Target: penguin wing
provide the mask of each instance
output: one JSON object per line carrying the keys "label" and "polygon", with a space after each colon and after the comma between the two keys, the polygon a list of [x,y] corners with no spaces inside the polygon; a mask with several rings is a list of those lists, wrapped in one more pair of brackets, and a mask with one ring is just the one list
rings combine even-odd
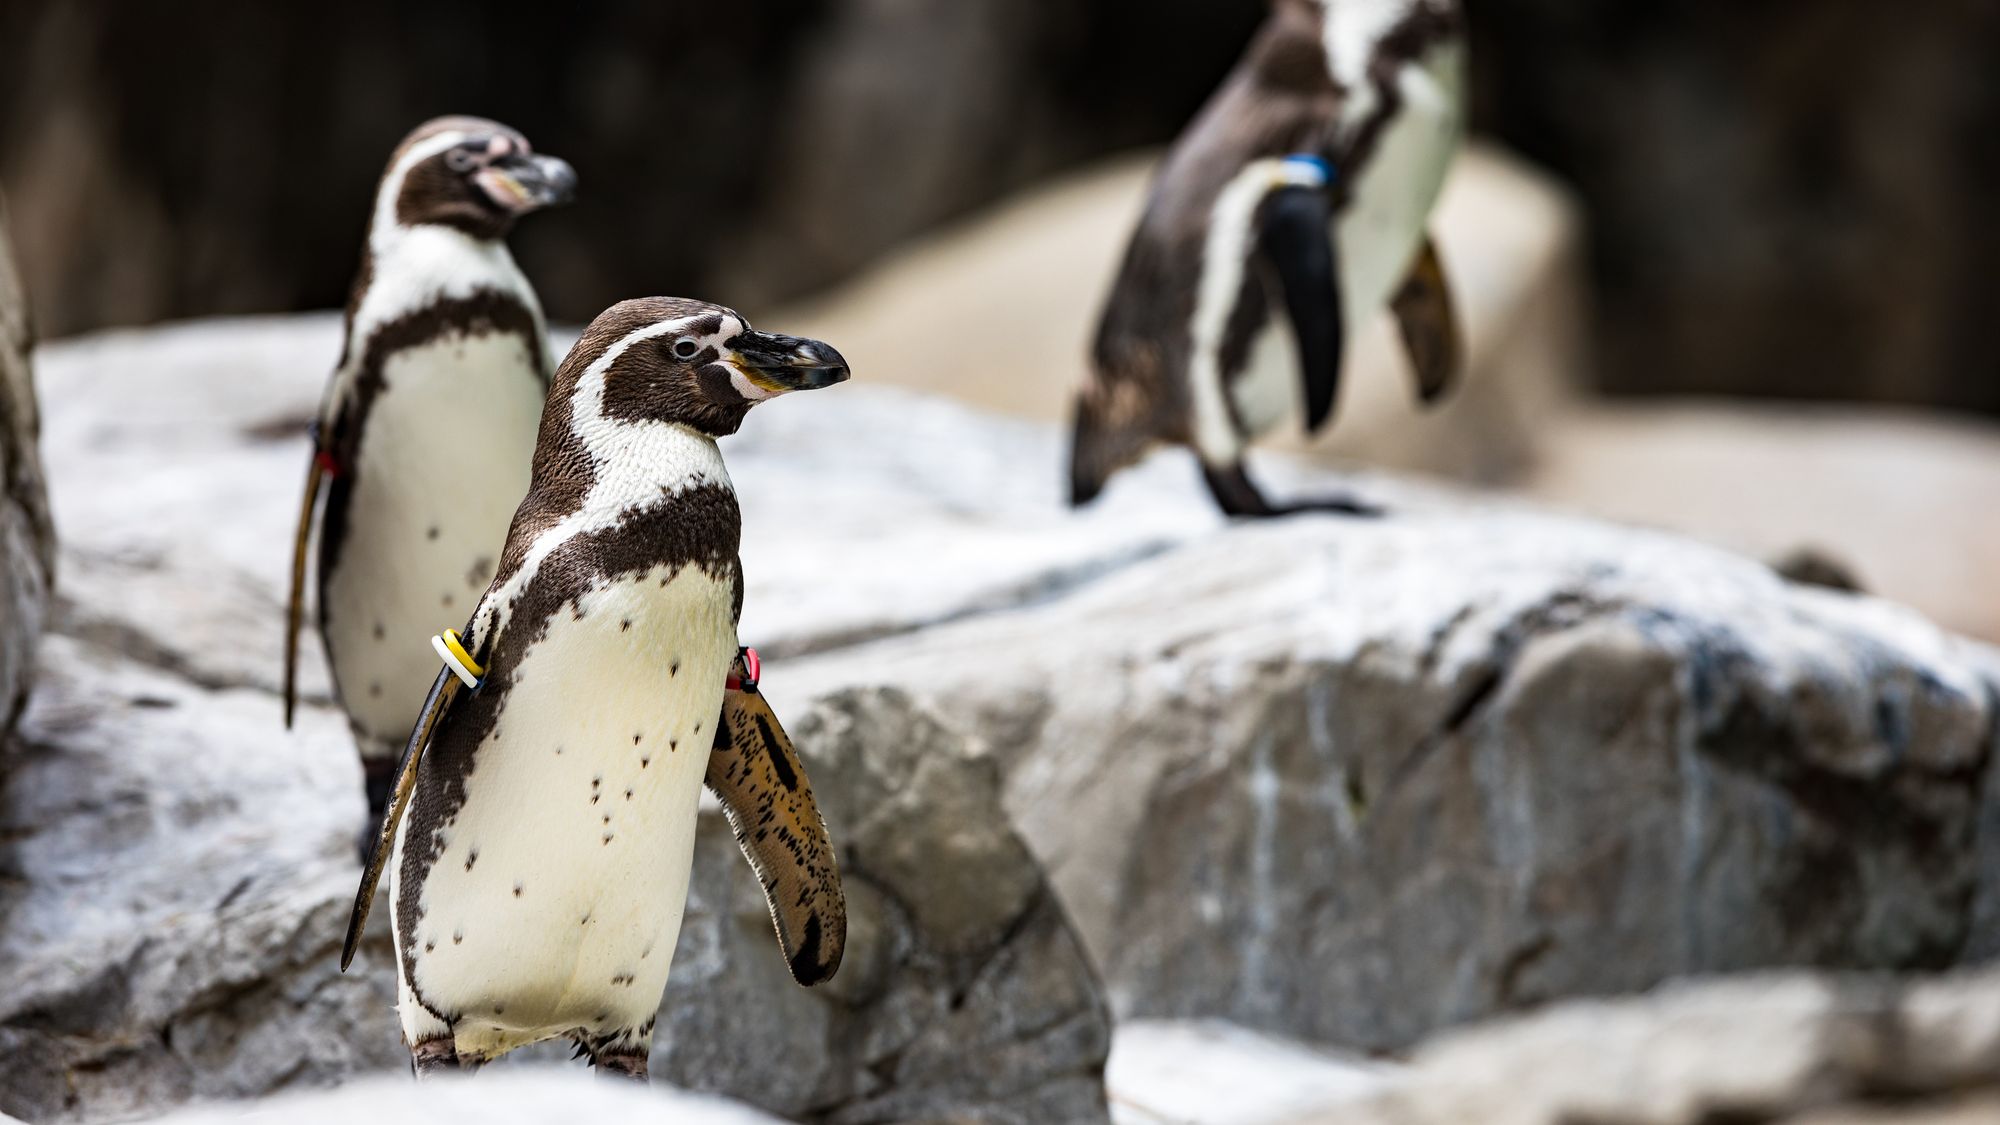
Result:
{"label": "penguin wing", "polygon": [[1427,235],[1405,281],[1393,299],[1392,307],[1416,377],[1419,399],[1426,404],[1436,403],[1455,382],[1464,363],[1464,348],[1454,300],[1433,240]]}
{"label": "penguin wing", "polygon": [[719,798],[742,850],[761,882],[782,949],[795,980],[806,987],[831,979],[841,963],[846,933],[845,904],[835,854],[803,766],[791,742],[761,693],[749,685],[726,693],[705,782]]}
{"label": "penguin wing", "polygon": [[1292,185],[1278,188],[1265,198],[1259,218],[1258,249],[1277,279],[1298,346],[1305,403],[1305,421],[1308,432],[1316,432],[1330,416],[1336,398],[1344,348],[1344,325],[1333,241],[1331,202],[1324,188]]}
{"label": "penguin wing", "polygon": [[326,474],[322,455],[316,442],[308,471],[295,536],[285,632],[283,693],[285,727],[291,729],[293,722],[297,692],[298,637],[303,620],[307,558],[319,496]]}
{"label": "penguin wing", "polygon": [[383,870],[393,853],[397,829],[411,797],[423,753],[441,720],[457,697],[463,685],[449,667],[441,670],[424,702],[423,709],[399,765],[394,788],[368,855],[345,937],[340,964],[343,971],[350,965],[364,932],[374,894]]}

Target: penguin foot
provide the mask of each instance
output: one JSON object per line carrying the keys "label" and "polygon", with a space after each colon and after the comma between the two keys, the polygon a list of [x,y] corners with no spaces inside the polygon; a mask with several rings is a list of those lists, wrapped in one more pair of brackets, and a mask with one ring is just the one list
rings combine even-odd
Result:
{"label": "penguin foot", "polygon": [[1304,513],[1328,513],[1360,518],[1375,518],[1386,514],[1384,509],[1351,496],[1339,495],[1284,504],[1274,504],[1267,500],[1240,463],[1221,468],[1203,464],[1204,478],[1224,515],[1246,518],[1275,518]]}
{"label": "penguin foot", "polygon": [[1380,506],[1344,494],[1277,506],[1272,515],[1287,515],[1303,513],[1328,513],[1360,518],[1378,518],[1386,515],[1386,510]]}
{"label": "penguin foot", "polygon": [[462,1069],[456,1050],[454,1037],[448,1036],[422,1041],[411,1048],[413,1074],[421,1080],[440,1074],[454,1072]]}
{"label": "penguin foot", "polygon": [[649,1083],[649,1050],[647,1046],[626,1046],[593,1051],[586,1050],[589,1054],[592,1067],[603,1077],[635,1081],[643,1085]]}

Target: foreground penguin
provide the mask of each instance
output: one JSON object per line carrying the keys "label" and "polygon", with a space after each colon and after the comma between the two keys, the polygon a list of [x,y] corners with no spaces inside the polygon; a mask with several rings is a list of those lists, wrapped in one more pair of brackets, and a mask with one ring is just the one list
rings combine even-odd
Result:
{"label": "foreground penguin", "polygon": [[715,439],[734,432],[753,404],[788,391],[829,386],[849,376],[840,354],[818,342],[754,332],[735,311],[695,302],[655,297],[614,305],[587,328],[556,374],[536,449],[532,483],[514,518],[496,576],[460,637],[451,632],[436,640],[447,669],[437,675],[399,770],[392,800],[355,902],[342,963],[352,960],[385,859],[389,868],[401,1022],[418,1074],[487,1060],[536,1040],[567,1036],[601,1069],[642,1079],[687,893],[700,789],[705,781],[721,800],[764,889],[793,978],[809,986],[833,975],[845,944],[844,904],[835,860],[802,766],[736,645],[743,590],[738,504]]}
{"label": "foreground penguin", "polygon": [[1432,402],[1448,387],[1462,356],[1451,299],[1425,224],[1462,130],[1463,53],[1459,12],[1453,0],[1275,0],[1272,13],[1237,68],[1165,159],[1104,311],[1094,346],[1092,377],[1076,398],[1071,503],[1088,503],[1114,474],[1162,442],[1193,446],[1217,503],[1230,515],[1267,516],[1303,509],[1360,512],[1367,508],[1345,498],[1282,506],[1267,501],[1244,472],[1243,453],[1252,440],[1296,418],[1316,432],[1332,414],[1347,328],[1390,301],[1415,367],[1420,396]]}
{"label": "foreground penguin", "polygon": [[575,176],[563,160],[534,154],[521,134],[490,120],[447,116],[418,127],[396,150],[377,190],[363,261],[348,307],[344,348],[321,407],[295,543],[286,637],[285,716],[289,727],[295,706],[297,635],[303,614],[306,562],[319,493],[327,491],[319,535],[318,600],[320,632],[338,699],[346,711],[364,766],[371,816],[378,817],[421,701],[408,685],[428,677],[436,662],[422,640],[440,619],[456,620],[490,580],[508,520],[523,494],[551,367],[540,304],[502,241],[522,214],[569,199]]}

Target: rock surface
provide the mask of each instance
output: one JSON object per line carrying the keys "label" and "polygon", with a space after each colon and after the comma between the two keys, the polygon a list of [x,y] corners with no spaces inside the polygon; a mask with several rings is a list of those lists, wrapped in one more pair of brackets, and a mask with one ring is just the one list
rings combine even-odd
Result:
{"label": "rock surface", "polygon": [[522,1068],[463,1081],[434,1081],[415,1086],[405,1077],[367,1079],[336,1090],[288,1094],[245,1105],[223,1103],[202,1105],[154,1119],[164,1125],[212,1125],[248,1121],[267,1121],[289,1125],[435,1125],[439,1122],[480,1122],[484,1125],[544,1125],[556,1121],[630,1122],[636,1125],[778,1125],[782,1120],[742,1105],[656,1085],[644,1090],[579,1074]]}
{"label": "rock surface", "polygon": [[1975,515],[1991,512],[2000,493],[2000,427],[1946,414],[1710,401],[1655,401],[1645,406],[1579,403],[1548,416],[1531,470],[1517,483],[1539,501],[1583,509],[1595,516],[1656,526],[1770,560],[1810,547],[1846,564],[1866,589],[1907,604],[1955,631],[2000,644],[2000,535],[2000,520]]}
{"label": "rock surface", "polygon": [[1980,798],[2000,712],[1977,649],[1886,603],[1786,585],[1762,566],[1674,539],[1505,509],[1413,508],[1373,524],[1316,519],[1238,529],[1169,550],[1052,604],[885,641],[792,671],[815,691],[854,677],[919,686],[994,748],[1009,776],[1009,805],[1053,873],[1125,1016],[1217,1016],[1361,1048],[1400,1047],[1436,1028],[1558,996],[1639,990],[1670,976],[1798,962],[1863,968],[1949,965],[1971,942]]}
{"label": "rock surface", "polygon": [[1136,1020],[1118,1026],[1105,1076],[1114,1125],[1290,1125],[1303,1115],[1354,1103],[1386,1086],[1399,1068],[1391,1064],[1344,1056],[1333,1051],[1217,1021],[1170,1021]]}
{"label": "rock surface", "polygon": [[1928,979],[1858,979],[1787,974],[1678,986],[1642,998],[1568,1004],[1534,1016],[1447,1035],[1427,1045],[1375,1095],[1297,1118],[1295,1125],[1562,1125],[1578,1122],[1616,1122],[1622,1125],[1699,1125],[1721,1121],[1751,1121],[1776,1125],[1965,1125],[2000,1120],[2000,975],[1988,973]]}
{"label": "rock surface", "polygon": [[15,272],[7,232],[7,211],[0,205],[0,733],[10,726],[26,697],[33,673],[36,645],[45,621],[55,559],[55,543],[41,471],[38,408],[29,354],[34,341],[29,308]]}

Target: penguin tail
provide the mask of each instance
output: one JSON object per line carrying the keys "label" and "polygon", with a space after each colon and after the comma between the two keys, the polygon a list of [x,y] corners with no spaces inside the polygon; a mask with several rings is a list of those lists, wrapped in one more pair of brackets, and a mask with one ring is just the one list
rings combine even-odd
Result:
{"label": "penguin tail", "polygon": [[1109,404],[1128,396],[1104,392],[1101,384],[1094,383],[1075,398],[1070,456],[1070,478],[1069,501],[1072,508],[1087,505],[1099,496],[1113,475],[1141,459],[1151,442],[1135,424],[1133,409],[1113,409]]}

